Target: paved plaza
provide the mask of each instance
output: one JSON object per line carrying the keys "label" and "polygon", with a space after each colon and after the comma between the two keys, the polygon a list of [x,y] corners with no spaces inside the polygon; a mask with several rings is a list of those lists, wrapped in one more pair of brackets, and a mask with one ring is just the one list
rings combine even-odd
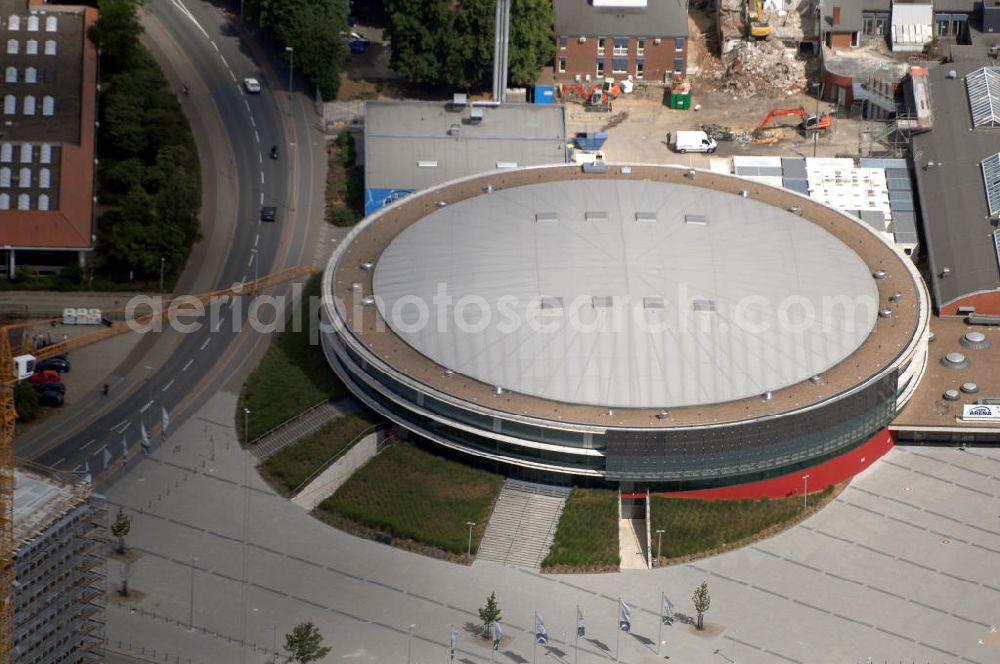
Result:
{"label": "paved plaza", "polygon": [[[656,570],[594,575],[542,575],[483,561],[466,568],[349,536],[323,524],[269,489],[247,462],[253,459],[239,448],[232,425],[236,396],[220,392],[174,433],[106,492],[113,511],[119,504],[134,513],[129,543],[139,555],[128,572],[135,595],[125,604],[114,594],[108,608],[109,650],[153,661],[216,663],[271,661],[271,645],[302,620],[316,623],[333,649],[325,661],[448,662],[449,625],[459,631],[457,661],[469,664],[491,661],[491,651],[472,634],[487,594],[496,589],[503,613],[504,642],[495,662],[607,662],[616,659],[634,664],[660,662],[768,664],[779,662],[967,662],[990,664],[1000,659],[1000,448],[897,448],[855,480],[829,507],[779,536],[713,558]],[[667,592],[678,613],[692,615],[690,595],[703,579],[709,582],[713,602],[702,635],[682,622],[663,628],[661,654],[657,655],[659,592]],[[532,646],[533,611],[542,614],[551,637],[549,646]],[[632,606],[633,634],[616,632],[619,595]],[[577,645],[574,638],[576,605],[585,613],[586,635]],[[112,559],[108,569],[109,584],[119,584],[123,567]],[[194,630],[189,629],[192,589]]]}

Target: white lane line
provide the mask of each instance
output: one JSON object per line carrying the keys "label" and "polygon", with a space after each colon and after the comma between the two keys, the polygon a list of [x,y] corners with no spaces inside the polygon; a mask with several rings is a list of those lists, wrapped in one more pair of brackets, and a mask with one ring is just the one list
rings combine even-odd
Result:
{"label": "white lane line", "polygon": [[171,3],[186,17],[193,23],[206,39],[210,40],[209,34],[206,31],[198,22],[186,7],[181,0],[171,0]]}
{"label": "white lane line", "polygon": [[85,450],[92,444],[97,441],[94,439],[92,439],[87,442],[81,446],[80,450]]}
{"label": "white lane line", "polygon": [[161,392],[166,392],[174,384],[174,380],[172,378],[161,390]]}
{"label": "white lane line", "polygon": [[248,113],[251,113],[252,112],[247,98],[245,96],[244,98],[244,102]]}
{"label": "white lane line", "polygon": [[260,137],[258,131],[255,129],[254,133],[255,139],[258,145],[260,144]]}
{"label": "white lane line", "polygon": [[71,471],[69,472],[75,473],[79,472],[81,470],[81,466],[79,465],[78,465]]}
{"label": "white lane line", "polygon": [[207,338],[203,343],[200,348],[200,350],[204,350],[210,342],[212,338]]}
{"label": "white lane line", "polygon": [[265,193],[261,192],[260,197],[260,205],[263,205],[264,201],[264,194]]}
{"label": "white lane line", "polygon": [[140,410],[140,414],[144,413],[147,410],[154,404],[153,400],[151,400],[143,406]]}
{"label": "white lane line", "polygon": [[66,458],[64,457],[60,459],[53,464],[53,467],[56,467],[66,460]]}
{"label": "white lane line", "polygon": [[113,431],[118,432],[118,428],[123,426],[127,427],[128,423],[128,420],[126,419],[111,427],[110,430]]}
{"label": "white lane line", "polygon": [[103,444],[99,449],[95,451],[95,455],[102,453],[107,447],[107,444]]}
{"label": "white lane line", "polygon": [[262,171],[260,174],[260,179],[261,185],[263,185],[265,181],[264,180],[264,175]]}
{"label": "white lane line", "polygon": [[254,246],[255,248],[258,246],[259,238],[259,234],[258,232],[255,236]]}
{"label": "white lane line", "polygon": [[[251,125],[256,129],[256,124],[255,119],[253,115],[250,116]],[[257,136],[257,140],[259,143],[259,135],[256,135],[256,131],[255,130],[255,135]]]}
{"label": "white lane line", "polygon": [[221,51],[220,50],[217,44],[214,40],[210,40],[211,45],[214,47],[217,52]]}
{"label": "white lane line", "polygon": [[262,157],[262,153],[260,152],[258,152],[258,159],[259,165],[262,165],[263,162]]}
{"label": "white lane line", "polygon": [[226,67],[227,69],[231,69],[230,68],[226,59],[225,56],[220,53],[220,58],[223,63]]}
{"label": "white lane line", "polygon": [[182,371],[186,371],[191,365],[193,363],[193,359],[189,359],[186,364],[182,367]]}
{"label": "white lane line", "polygon": [[251,255],[248,261],[248,269],[253,263],[253,255]]}
{"label": "white lane line", "polygon": [[230,70],[229,71],[232,81],[238,85],[239,85],[236,77],[234,73]]}

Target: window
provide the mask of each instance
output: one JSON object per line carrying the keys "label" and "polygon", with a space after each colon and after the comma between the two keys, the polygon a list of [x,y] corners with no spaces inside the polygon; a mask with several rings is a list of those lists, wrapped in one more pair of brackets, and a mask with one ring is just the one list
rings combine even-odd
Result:
{"label": "window", "polygon": [[559,57],[559,67],[558,71],[561,72],[565,72],[566,70],[566,57],[562,56],[563,57]]}
{"label": "window", "polygon": [[964,15],[952,15],[952,34],[957,39],[961,39],[965,37],[968,16]]}
{"label": "window", "polygon": [[7,167],[0,167],[0,186],[5,188],[11,186],[11,169]]}
{"label": "window", "polygon": [[641,81],[644,77],[644,60],[637,60],[636,67],[636,79]]}
{"label": "window", "polygon": [[39,19],[37,15],[30,15],[27,19],[27,30],[32,32],[39,31]]}
{"label": "window", "polygon": [[58,21],[56,16],[50,15],[46,17],[45,28],[45,32],[57,32]]}
{"label": "window", "polygon": [[24,99],[23,110],[23,115],[35,115],[36,109],[36,102],[35,97],[31,95],[27,95]]}
{"label": "window", "polygon": [[0,210],[10,210],[10,198],[9,194],[3,193],[0,196]]}
{"label": "window", "polygon": [[645,49],[645,38],[637,38],[637,55],[644,55]]}
{"label": "window", "polygon": [[9,143],[3,143],[0,147],[0,162],[7,163],[11,162],[13,158],[13,145]]}
{"label": "window", "polygon": [[30,210],[30,198],[28,194],[20,194],[18,197],[18,201],[17,210]]}
{"label": "window", "polygon": [[51,173],[50,169],[46,168],[42,168],[39,172],[39,188],[46,189],[50,187],[51,179]]}
{"label": "window", "polygon": [[874,34],[874,21],[875,17],[873,13],[866,12],[862,14],[862,33],[865,35],[870,35]]}
{"label": "window", "polygon": [[675,52],[683,52],[685,48],[686,42],[684,37],[676,37],[675,40]]}
{"label": "window", "polygon": [[598,39],[597,54],[600,55],[605,55],[605,37],[599,35]]}
{"label": "window", "polygon": [[568,37],[565,35],[563,35],[559,37],[559,48],[564,51],[567,47],[568,43]]}
{"label": "window", "polygon": [[44,51],[45,55],[56,55],[57,49],[56,42],[53,40],[45,40]]}
{"label": "window", "polygon": [[16,15],[11,15],[8,22],[8,29],[11,31],[16,31],[20,30],[20,17]]}
{"label": "window", "polygon": [[603,77],[605,72],[605,58],[598,58],[597,63],[597,77]]}
{"label": "window", "polygon": [[628,63],[628,58],[613,58],[613,67],[612,72],[618,74],[627,73]]}
{"label": "window", "polygon": [[52,149],[51,145],[47,144],[42,144],[40,147],[40,163],[47,164],[51,163]]}
{"label": "window", "polygon": [[674,58],[674,74],[684,74],[684,62],[683,58]]}
{"label": "window", "polygon": [[13,94],[9,94],[4,96],[4,115],[12,115],[16,113],[16,98]]}
{"label": "window", "polygon": [[50,96],[43,96],[43,116],[52,116],[54,113],[54,97]]}
{"label": "window", "polygon": [[615,37],[613,40],[613,55],[620,56],[624,56],[628,54],[628,38],[620,37]]}
{"label": "window", "polygon": [[889,19],[888,15],[882,14],[884,15],[877,15],[875,19],[875,34],[881,36],[887,34],[888,30],[887,29]]}
{"label": "window", "polygon": [[7,43],[7,54],[18,54],[19,48],[18,41],[15,39],[9,39]]}
{"label": "window", "polygon": [[22,167],[19,171],[19,187],[23,189],[31,187],[31,172],[30,168],[26,167]]}
{"label": "window", "polygon": [[38,55],[38,41],[34,39],[30,39],[26,41],[26,54],[31,55]]}
{"label": "window", "polygon": [[33,67],[27,67],[25,71],[25,83],[37,83],[37,70]]}
{"label": "window", "polygon": [[852,32],[852,47],[856,47],[860,46],[860,32]]}
{"label": "window", "polygon": [[21,163],[32,163],[33,153],[32,144],[28,143],[23,143],[21,146],[21,150],[20,159]]}
{"label": "window", "polygon": [[42,210],[44,211],[49,210],[49,196],[46,194],[41,194],[38,198],[38,210]]}
{"label": "window", "polygon": [[17,71],[16,67],[10,66],[5,69],[5,83],[17,83]]}

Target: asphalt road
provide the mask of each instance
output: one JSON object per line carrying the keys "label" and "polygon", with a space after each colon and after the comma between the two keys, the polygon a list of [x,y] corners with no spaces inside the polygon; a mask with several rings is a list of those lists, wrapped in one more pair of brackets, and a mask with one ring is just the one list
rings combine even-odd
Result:
{"label": "asphalt road", "polygon": [[[322,138],[318,136],[309,97],[287,93],[288,69],[261,58],[240,39],[235,25],[219,9],[207,3],[175,0],[153,4],[146,23],[147,40],[177,91],[187,82],[191,94],[180,97],[198,143],[203,173],[203,240],[195,249],[176,293],[213,290],[284,267],[312,261],[317,224],[322,222],[322,191],[315,186],[322,171]],[[202,318],[200,328],[183,334],[172,330],[148,335],[110,377],[111,396],[83,395],[71,407],[17,439],[17,455],[64,470],[89,470],[97,476],[105,468],[105,448],[112,454],[109,473],[120,473],[123,437],[133,456],[139,453],[141,422],[151,432],[160,426],[162,409],[169,411],[172,429],[184,420],[193,404],[245,367],[254,350],[259,350],[266,336],[253,331],[247,323],[252,298],[244,296],[217,306],[217,319]],[[258,210],[262,204],[278,206],[278,223],[260,223]],[[248,75],[259,79],[264,90],[258,95],[247,95],[241,83]],[[279,145],[279,160],[268,158],[271,144]],[[262,319],[269,320],[269,310],[263,310]],[[287,284],[275,292],[288,293]]]}

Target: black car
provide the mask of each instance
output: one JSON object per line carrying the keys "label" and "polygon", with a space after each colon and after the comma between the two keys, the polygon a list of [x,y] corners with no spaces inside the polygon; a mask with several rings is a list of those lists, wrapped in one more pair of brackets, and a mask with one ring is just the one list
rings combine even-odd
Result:
{"label": "black car", "polygon": [[265,206],[261,207],[260,214],[260,220],[263,222],[276,222],[276,207],[270,206]]}
{"label": "black car", "polygon": [[41,392],[39,399],[39,404],[43,406],[54,407],[61,407],[63,404],[63,396],[60,392],[53,390],[49,390]]}
{"label": "black car", "polygon": [[36,363],[35,367],[35,371],[52,370],[61,373],[69,372],[71,368],[69,361],[62,357],[52,357]]}
{"label": "black car", "polygon": [[65,395],[65,384],[53,382],[45,382],[43,383],[33,383],[33,387],[40,393],[48,391],[55,391]]}

